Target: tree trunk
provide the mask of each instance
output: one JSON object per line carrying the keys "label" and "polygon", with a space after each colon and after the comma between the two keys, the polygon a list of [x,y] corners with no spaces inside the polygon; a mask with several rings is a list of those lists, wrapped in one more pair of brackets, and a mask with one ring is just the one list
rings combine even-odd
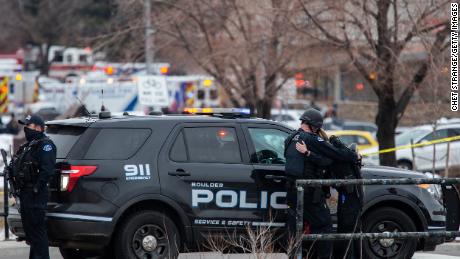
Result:
{"label": "tree trunk", "polygon": [[48,76],[51,64],[48,59],[49,54],[49,50],[51,46],[51,44],[46,44],[46,47],[40,46],[40,74]]}
{"label": "tree trunk", "polygon": [[270,98],[264,98],[266,99],[259,100],[258,99],[256,104],[257,112],[257,117],[263,118],[265,119],[269,119],[271,115],[272,99]]}
{"label": "tree trunk", "polygon": [[[378,128],[377,135],[377,139],[379,143],[379,149],[381,150],[389,148],[393,148],[395,145],[395,129],[397,125],[397,108],[395,102],[391,96],[383,96],[379,98],[379,105],[378,112],[376,118],[376,123]],[[390,152],[386,153],[381,153],[379,156],[381,165],[390,166],[394,167],[397,165],[395,152]]]}

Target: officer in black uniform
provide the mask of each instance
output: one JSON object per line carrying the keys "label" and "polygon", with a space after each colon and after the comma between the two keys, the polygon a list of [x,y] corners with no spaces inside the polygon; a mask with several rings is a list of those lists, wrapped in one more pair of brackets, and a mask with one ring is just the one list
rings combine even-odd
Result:
{"label": "officer in black uniform", "polygon": [[[324,173],[327,166],[331,165],[333,160],[340,161],[357,161],[358,157],[356,153],[349,150],[337,148],[322,139],[318,134],[323,122],[323,118],[320,112],[314,109],[309,109],[304,112],[300,118],[301,122],[301,128],[294,132],[285,140],[286,174],[287,178],[288,232],[290,237],[295,237],[296,221],[296,191],[295,180],[300,179],[325,179]],[[330,233],[332,229],[331,217],[329,209],[326,203],[326,195],[322,187],[305,187],[304,206],[304,219],[310,224],[310,232],[314,234],[325,233]],[[330,241],[319,241],[315,243],[319,259],[330,258],[332,250],[332,246]]]}
{"label": "officer in black uniform", "polygon": [[[337,217],[337,233],[355,233],[361,231],[361,224],[360,219],[363,203],[363,191],[361,185],[348,185],[348,186],[337,187],[338,194]],[[360,170],[361,168],[361,159],[359,159],[357,163],[341,162],[335,162],[330,166],[331,176],[336,179],[360,179],[362,178]],[[342,240],[334,243],[334,258],[355,259],[360,258],[361,242],[348,240]],[[342,143],[339,138],[335,136],[330,136],[330,143],[336,146],[334,147],[348,149],[349,147]],[[349,149],[356,153],[356,145],[355,145]]]}
{"label": "officer in black uniform", "polygon": [[[358,185],[354,186],[350,185],[336,188],[338,192],[337,219],[337,233],[353,233],[360,232],[360,218],[363,202],[363,195],[362,186]],[[327,165],[328,166],[326,178],[343,179],[361,179],[361,156],[358,154],[358,161],[351,162],[339,161],[332,161],[332,163]],[[334,254],[333,258],[341,258],[351,259],[360,258],[361,244],[357,241],[350,241],[336,241],[334,244]],[[356,146],[350,148],[343,144],[337,136],[331,136],[330,142],[334,147],[348,151],[345,152],[353,152],[357,153]],[[298,151],[304,153],[306,149],[305,144],[296,144]],[[314,163],[325,165],[324,161],[320,163],[315,159],[311,157],[307,158]]]}
{"label": "officer in black uniform", "polygon": [[19,120],[20,124],[24,125],[25,138],[27,142],[21,146],[12,161],[12,167],[16,171],[14,175],[21,175],[24,179],[19,179],[21,184],[19,192],[20,208],[22,223],[26,236],[26,241],[30,246],[29,259],[49,259],[48,239],[45,218],[47,203],[49,194],[47,184],[50,177],[54,173],[56,158],[56,148],[53,142],[44,135],[45,124],[42,118],[37,115],[29,115],[23,120]]}

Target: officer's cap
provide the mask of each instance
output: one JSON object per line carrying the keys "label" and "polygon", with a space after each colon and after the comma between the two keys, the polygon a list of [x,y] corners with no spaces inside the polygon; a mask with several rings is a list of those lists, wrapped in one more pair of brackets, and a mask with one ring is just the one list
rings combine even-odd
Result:
{"label": "officer's cap", "polygon": [[28,125],[33,124],[41,126],[43,128],[45,127],[45,123],[43,119],[38,115],[34,114],[30,114],[32,115],[28,115],[22,120],[18,120],[18,123],[24,125]]}

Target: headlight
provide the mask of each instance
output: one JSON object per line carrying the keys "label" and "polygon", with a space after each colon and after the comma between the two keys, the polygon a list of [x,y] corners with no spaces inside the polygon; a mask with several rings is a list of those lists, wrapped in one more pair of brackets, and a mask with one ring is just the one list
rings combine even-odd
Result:
{"label": "headlight", "polygon": [[440,185],[436,184],[420,184],[419,187],[424,189],[428,191],[432,196],[442,204],[443,202],[442,189]]}

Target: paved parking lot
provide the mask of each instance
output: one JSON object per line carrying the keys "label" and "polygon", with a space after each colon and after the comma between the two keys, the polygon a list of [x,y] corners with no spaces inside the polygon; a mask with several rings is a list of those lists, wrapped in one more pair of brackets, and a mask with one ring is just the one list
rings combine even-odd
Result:
{"label": "paved parking lot", "polygon": [[[412,259],[449,259],[460,258],[460,243],[449,243],[438,247],[436,251],[428,253],[417,253]],[[28,247],[25,243],[21,242],[9,241],[2,241],[0,244],[0,259],[22,259],[28,257]],[[230,259],[250,259],[255,258],[248,255],[222,255],[214,253],[189,253],[187,254],[181,254],[179,259],[211,259],[215,258]],[[51,259],[62,259],[59,252],[57,248],[50,248],[51,255]],[[283,254],[274,254],[270,255],[267,255],[266,259],[283,259],[288,258]]]}

